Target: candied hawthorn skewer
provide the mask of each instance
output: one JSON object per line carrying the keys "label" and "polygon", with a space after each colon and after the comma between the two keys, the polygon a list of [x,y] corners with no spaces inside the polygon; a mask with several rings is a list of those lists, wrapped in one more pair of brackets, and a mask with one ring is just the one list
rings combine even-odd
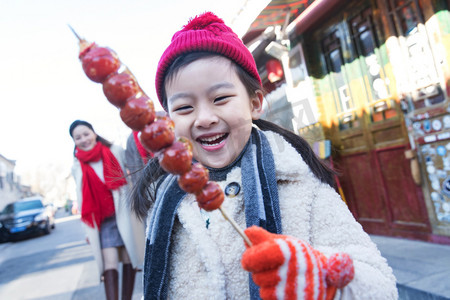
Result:
{"label": "candied hawthorn skewer", "polygon": [[175,141],[174,122],[167,116],[157,116],[153,103],[140,87],[132,73],[123,65],[114,51],[106,47],[100,47],[94,43],[90,43],[82,38],[69,26],[79,41],[80,52],[79,57],[82,63],[83,70],[89,79],[102,84],[104,94],[108,101],[120,110],[120,116],[123,122],[131,129],[139,132],[139,138],[144,148],[156,154],[161,166],[165,171],[177,175],[180,188],[187,192],[195,195],[199,207],[207,211],[219,209],[224,217],[243,238],[248,245],[253,245],[243,231],[221,206],[224,200],[224,194],[220,186],[215,182],[209,180],[209,171],[199,163],[192,164],[192,146],[189,140],[185,138],[179,138]]}

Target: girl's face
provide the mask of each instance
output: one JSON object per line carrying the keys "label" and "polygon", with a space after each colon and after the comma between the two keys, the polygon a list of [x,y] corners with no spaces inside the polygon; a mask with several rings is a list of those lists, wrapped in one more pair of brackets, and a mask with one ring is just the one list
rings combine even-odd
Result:
{"label": "girl's face", "polygon": [[92,130],[88,127],[84,125],[79,125],[73,130],[72,134],[74,142],[76,147],[84,151],[88,151],[92,149],[93,149],[96,144],[96,140],[97,136],[93,130]]}
{"label": "girl's face", "polygon": [[222,168],[233,162],[241,152],[248,141],[251,131],[253,119],[258,119],[262,113],[262,105],[263,97],[261,91],[257,91],[257,95],[251,99],[235,71],[230,60],[222,57],[210,57],[201,59],[181,68],[170,81],[165,83],[169,116],[175,122],[175,134],[179,137],[186,137],[192,142],[194,157],[204,165],[215,168]]}

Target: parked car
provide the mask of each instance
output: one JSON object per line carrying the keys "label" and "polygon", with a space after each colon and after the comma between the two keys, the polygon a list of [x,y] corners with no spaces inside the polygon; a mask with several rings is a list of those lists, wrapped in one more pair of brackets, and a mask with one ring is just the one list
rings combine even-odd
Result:
{"label": "parked car", "polygon": [[49,204],[45,205],[46,209],[47,209],[49,214],[50,214],[54,217],[57,211],[58,211],[58,207],[57,207],[52,203],[47,203]]}
{"label": "parked car", "polygon": [[44,205],[41,197],[28,197],[14,202],[7,205],[0,214],[0,235],[9,240],[15,240],[17,238],[40,233],[49,234],[54,227],[55,229],[55,221],[53,215]]}

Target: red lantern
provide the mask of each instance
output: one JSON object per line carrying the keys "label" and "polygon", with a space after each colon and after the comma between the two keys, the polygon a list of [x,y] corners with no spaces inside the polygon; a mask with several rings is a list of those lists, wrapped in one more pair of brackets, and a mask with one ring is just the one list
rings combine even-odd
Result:
{"label": "red lantern", "polygon": [[270,82],[273,83],[282,79],[283,77],[283,68],[279,60],[275,59],[271,59],[267,61],[266,64],[267,75]]}

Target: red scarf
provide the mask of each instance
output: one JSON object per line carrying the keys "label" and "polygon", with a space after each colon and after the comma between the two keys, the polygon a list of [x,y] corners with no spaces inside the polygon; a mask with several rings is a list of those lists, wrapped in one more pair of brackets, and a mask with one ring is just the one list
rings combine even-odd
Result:
{"label": "red scarf", "polygon": [[[82,197],[81,220],[89,226],[94,228],[94,221],[99,229],[100,225],[105,218],[114,215],[115,211],[113,198],[111,190],[116,189],[127,183],[123,172],[119,163],[108,147],[98,141],[92,150],[86,151],[76,148],[76,156],[80,162],[82,171]],[[105,182],[102,182],[93,169],[88,163],[102,160],[103,166],[103,173]]]}
{"label": "red scarf", "polygon": [[136,146],[139,153],[145,165],[148,161],[150,157],[151,158],[153,157],[153,153],[146,150],[141,143],[138,136],[138,131],[133,131],[133,135]]}

